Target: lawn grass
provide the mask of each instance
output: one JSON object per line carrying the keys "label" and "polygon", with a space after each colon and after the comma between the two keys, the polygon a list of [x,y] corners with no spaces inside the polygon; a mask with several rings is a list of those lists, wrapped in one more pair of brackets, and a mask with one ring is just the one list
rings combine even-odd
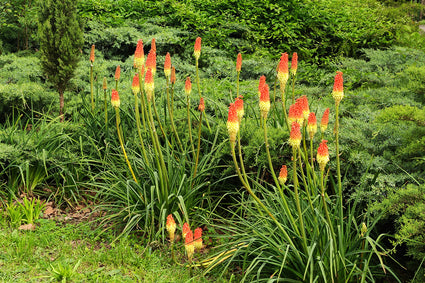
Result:
{"label": "lawn grass", "polygon": [[[7,226],[5,219],[1,218],[0,238],[2,239],[0,246],[0,282],[42,282],[51,281],[74,282],[211,282],[211,278],[203,277],[201,270],[196,270],[191,278],[187,267],[173,263],[169,249],[162,245],[145,245],[142,240],[135,237],[129,237],[113,243],[113,235],[109,232],[99,239],[89,223],[65,223],[44,219],[38,220],[36,231],[21,231]],[[184,263],[183,255],[178,262]]]}

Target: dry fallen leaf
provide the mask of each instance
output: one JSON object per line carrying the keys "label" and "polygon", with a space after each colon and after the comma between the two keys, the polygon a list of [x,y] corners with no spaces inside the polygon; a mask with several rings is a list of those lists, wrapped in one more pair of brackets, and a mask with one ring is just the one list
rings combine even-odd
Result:
{"label": "dry fallen leaf", "polygon": [[36,228],[34,224],[26,224],[22,225],[17,229],[27,231],[31,230],[32,231],[36,229],[34,228]]}

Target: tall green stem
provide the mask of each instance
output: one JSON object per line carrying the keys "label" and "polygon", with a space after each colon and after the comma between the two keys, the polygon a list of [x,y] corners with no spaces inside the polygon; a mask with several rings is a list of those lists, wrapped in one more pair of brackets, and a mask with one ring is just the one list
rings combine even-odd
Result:
{"label": "tall green stem", "polygon": [[141,128],[140,115],[139,108],[138,93],[134,93],[135,101],[135,110],[136,126],[140,142],[142,149],[142,153],[146,164],[149,166],[150,163],[147,156],[146,151],[144,144],[144,142],[142,136]]}
{"label": "tall green stem", "polygon": [[297,148],[293,146],[293,175],[294,193],[297,211],[299,216],[301,234],[305,251],[307,251],[307,242],[305,232],[303,217],[300,202],[298,188],[299,186],[297,176],[297,166],[296,162],[297,158]]}
{"label": "tall green stem", "polygon": [[189,95],[186,96],[187,108],[187,113],[188,127],[188,131],[189,139],[191,147],[193,154],[195,154],[195,149],[193,144],[192,131],[191,119],[190,116],[191,116],[190,111],[190,99]]}
{"label": "tall green stem", "polygon": [[200,148],[201,132],[202,128],[202,122],[203,112],[201,112],[200,115],[198,131],[197,149],[195,161],[195,165],[194,169],[192,185],[193,187],[194,180],[196,176],[197,172],[198,160],[199,160]]}
{"label": "tall green stem", "polygon": [[[200,98],[202,98],[202,95],[200,86],[199,69],[198,64],[199,66],[199,61],[200,60],[196,59],[196,78],[197,86],[199,97]],[[205,114],[205,110],[203,110],[203,111],[205,118],[206,123],[210,133],[212,132],[206,115]]]}
{"label": "tall green stem", "polygon": [[94,98],[94,87],[93,85],[94,81],[93,68],[93,64],[91,64],[90,67],[90,88],[91,100],[91,104],[92,112],[93,114],[95,109]]}
{"label": "tall green stem", "polygon": [[118,136],[123,153],[127,164],[129,168],[133,178],[136,183],[138,183],[137,179],[135,175],[130,162],[129,161],[123,142],[122,134],[120,131],[120,117],[119,108],[117,107],[115,107],[116,115],[116,124],[117,128]]}
{"label": "tall green stem", "polygon": [[284,114],[285,122],[287,126],[287,130],[290,131],[291,127],[291,125],[289,125],[288,114],[287,116],[286,105],[286,99],[285,88],[285,84],[280,83],[281,95],[283,112]]}
{"label": "tall green stem", "polygon": [[169,87],[169,79],[167,76],[166,81],[166,87],[167,105],[170,118],[171,126],[171,127],[181,151],[183,152],[183,147],[181,142],[177,131],[175,127],[173,114],[172,103],[170,100]]}

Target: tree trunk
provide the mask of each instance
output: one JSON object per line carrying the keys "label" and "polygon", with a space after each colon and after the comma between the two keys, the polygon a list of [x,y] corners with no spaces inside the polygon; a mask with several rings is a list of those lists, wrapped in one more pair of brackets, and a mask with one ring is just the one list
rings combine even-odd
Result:
{"label": "tree trunk", "polygon": [[62,90],[59,91],[60,107],[60,122],[63,122],[64,120],[64,115],[63,111],[64,105],[64,91]]}

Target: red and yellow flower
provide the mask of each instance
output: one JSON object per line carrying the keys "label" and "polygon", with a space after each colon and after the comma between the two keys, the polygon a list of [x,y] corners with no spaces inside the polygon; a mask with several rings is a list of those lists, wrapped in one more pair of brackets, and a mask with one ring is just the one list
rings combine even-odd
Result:
{"label": "red and yellow flower", "polygon": [[294,148],[299,148],[301,143],[302,135],[301,136],[300,126],[297,122],[293,122],[291,125],[290,137],[288,143]]}
{"label": "red and yellow flower", "polygon": [[139,93],[140,89],[139,78],[139,74],[136,73],[133,78],[132,84],[131,88],[134,95],[137,95]]}
{"label": "red and yellow flower", "polygon": [[154,93],[154,83],[153,74],[151,69],[148,69],[145,75],[144,89],[146,94],[147,100],[149,103],[152,99],[152,97]]}
{"label": "red and yellow flower", "polygon": [[309,138],[312,140],[317,131],[317,121],[316,116],[314,112],[310,112],[309,117],[308,115],[307,131],[309,134]]}
{"label": "red and yellow flower", "polygon": [[201,52],[201,37],[197,37],[195,42],[194,49],[194,55],[197,61],[199,59]]}
{"label": "red and yellow flower", "polygon": [[241,71],[242,61],[242,57],[241,53],[238,53],[237,57],[236,66],[236,71],[239,72]]}
{"label": "red and yellow flower", "polygon": [[236,142],[236,137],[239,130],[239,126],[240,126],[239,122],[235,105],[232,102],[229,107],[228,113],[227,130],[228,128],[229,139],[232,145]]}
{"label": "red and yellow flower", "polygon": [[166,56],[165,57],[164,68],[164,72],[165,76],[167,79],[170,78],[171,74],[171,57],[169,53],[167,52]]}
{"label": "red and yellow flower", "polygon": [[156,72],[156,52],[152,51],[152,48],[151,50],[148,54],[146,61],[146,67],[147,69],[151,69],[152,75],[155,76]]}
{"label": "red and yellow flower", "polygon": [[290,70],[292,75],[295,76],[297,71],[298,63],[298,56],[296,52],[294,52],[292,58],[291,64],[291,68]]}
{"label": "red and yellow flower", "polygon": [[285,183],[287,180],[287,167],[286,165],[282,165],[281,169],[280,170],[278,180],[281,185],[285,184]]}
{"label": "red and yellow flower", "polygon": [[285,51],[285,53],[282,53],[278,67],[277,76],[278,79],[281,85],[285,86],[289,78],[288,65],[288,55]]}
{"label": "red and yellow flower", "polygon": [[185,83],[185,93],[188,97],[190,95],[192,90],[192,86],[191,82],[190,77],[187,77]]}
{"label": "red and yellow flower", "polygon": [[330,110],[328,107],[324,112],[323,116],[322,116],[320,128],[322,133],[324,133],[326,130],[328,126],[329,120],[329,114]]}
{"label": "red and yellow flower", "polygon": [[117,90],[113,89],[111,95],[111,104],[113,107],[118,108],[120,107],[120,100],[119,95]]}
{"label": "red and yellow flower", "polygon": [[188,258],[189,262],[192,262],[194,252],[195,248],[194,242],[193,239],[193,234],[191,230],[189,229],[187,232],[185,239],[185,248]]}
{"label": "red and yellow flower", "polygon": [[334,85],[332,95],[334,99],[336,104],[338,105],[343,98],[344,97],[343,86],[343,73],[339,71],[338,71],[335,76]]}
{"label": "red and yellow flower", "polygon": [[116,81],[119,81],[120,77],[121,69],[119,64],[116,68],[115,75],[114,77]]}
{"label": "red and yellow flower", "polygon": [[169,234],[170,242],[173,243],[174,241],[176,228],[176,224],[172,215],[173,214],[169,214],[167,217],[166,226],[166,228]]}
{"label": "red and yellow flower", "polygon": [[142,39],[139,39],[137,43],[137,44],[134,56],[134,62],[133,64],[135,68],[140,69],[141,69],[145,62],[144,55],[143,43]]}
{"label": "red and yellow flower", "polygon": [[271,106],[270,101],[269,92],[269,88],[267,84],[265,83],[261,91],[260,99],[259,102],[259,106],[261,113],[261,115],[263,119],[267,119],[267,116]]}
{"label": "red and yellow flower", "polygon": [[323,171],[326,165],[329,161],[329,155],[327,143],[327,140],[322,140],[322,141],[318,148],[317,153],[316,159],[319,165],[321,171]]}
{"label": "red and yellow flower", "polygon": [[242,120],[244,113],[243,96],[239,95],[241,96],[237,97],[234,103],[236,109],[239,122]]}
{"label": "red and yellow flower", "polygon": [[203,246],[202,233],[202,228],[196,228],[194,231],[194,245],[195,249],[199,251],[201,250]]}

